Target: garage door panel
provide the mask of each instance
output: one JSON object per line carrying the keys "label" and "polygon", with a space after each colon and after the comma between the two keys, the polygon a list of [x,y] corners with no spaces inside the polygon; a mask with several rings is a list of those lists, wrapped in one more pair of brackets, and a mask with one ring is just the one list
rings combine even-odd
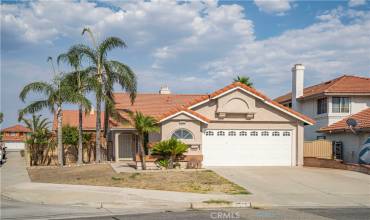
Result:
{"label": "garage door panel", "polygon": [[[224,130],[226,136],[217,136],[218,130],[212,130],[214,135],[213,136],[203,135],[203,141],[202,148],[204,159],[204,165],[207,166],[283,166],[291,166],[291,133],[287,136],[282,136],[284,131],[266,131],[264,135],[268,134],[270,136],[261,136],[262,131],[248,130]],[[234,131],[237,136],[230,136],[228,135],[230,131]],[[272,136],[272,132],[278,132],[279,136]],[[253,132],[257,132],[258,136],[249,136]],[[245,131],[244,136],[240,136],[240,131]]]}

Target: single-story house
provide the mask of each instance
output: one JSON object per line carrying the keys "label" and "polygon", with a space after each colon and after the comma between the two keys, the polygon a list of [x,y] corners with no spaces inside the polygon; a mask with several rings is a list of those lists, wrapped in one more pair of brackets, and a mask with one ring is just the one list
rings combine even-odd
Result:
{"label": "single-story house", "polygon": [[[335,141],[339,141],[343,143],[343,161],[351,163],[359,163],[359,153],[363,145],[370,135],[370,108],[366,108],[366,109],[359,112],[355,114],[349,116],[341,120],[326,127],[321,128],[318,132],[322,132],[329,136],[331,140]],[[356,122],[356,126],[352,127],[352,128],[347,125],[347,119],[354,119]]]}
{"label": "single-story house", "polygon": [[[114,93],[115,106],[123,118],[127,118],[126,122],[118,122],[110,120],[109,140],[112,144],[111,156],[115,161],[126,160],[139,162],[137,136],[135,129],[130,123],[127,112],[139,111],[146,115],[152,116],[158,120],[160,132],[149,134],[148,138],[149,144],[174,137],[189,145],[189,149],[185,156],[189,158],[199,158],[204,166],[298,166],[303,164],[304,125],[312,125],[316,122],[308,117],[276,102],[254,89],[241,83],[233,83],[210,94],[171,94],[168,88],[161,88],[160,92],[155,94],[138,93],[134,103],[130,104],[130,96],[126,93]],[[78,119],[70,120],[63,111],[63,124],[73,121],[73,125],[77,125]]]}
{"label": "single-story house", "polygon": [[30,129],[22,125],[18,124],[13,126],[5,128],[1,130],[2,136],[2,141],[9,152],[10,151],[18,151],[24,149],[25,149],[25,143],[27,136],[31,131]]}

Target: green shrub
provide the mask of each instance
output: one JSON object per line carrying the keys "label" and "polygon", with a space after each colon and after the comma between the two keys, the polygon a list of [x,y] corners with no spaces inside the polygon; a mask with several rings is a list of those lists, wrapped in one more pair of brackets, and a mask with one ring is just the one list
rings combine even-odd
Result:
{"label": "green shrub", "polygon": [[179,140],[178,140],[174,138],[170,138],[172,139],[162,141],[154,145],[152,152],[153,155],[159,155],[163,157],[165,159],[169,160],[169,164],[168,168],[174,168],[174,162],[176,162],[178,158],[182,156],[188,149],[188,145],[187,145]]}
{"label": "green shrub", "polygon": [[167,159],[161,158],[163,159],[158,159],[156,162],[156,164],[160,167],[166,168],[167,169],[169,165],[169,159]]}

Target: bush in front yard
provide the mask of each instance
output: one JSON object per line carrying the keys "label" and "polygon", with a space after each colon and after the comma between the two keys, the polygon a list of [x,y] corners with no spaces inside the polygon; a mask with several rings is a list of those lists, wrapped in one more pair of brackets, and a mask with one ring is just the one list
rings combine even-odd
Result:
{"label": "bush in front yard", "polygon": [[166,159],[162,158],[155,161],[155,162],[159,167],[166,168],[166,170],[169,166],[169,159]]}
{"label": "bush in front yard", "polygon": [[155,144],[152,150],[152,154],[155,155],[159,155],[168,160],[168,168],[172,169],[173,167],[174,169],[174,162],[176,162],[178,158],[180,158],[188,149],[188,145],[187,145],[179,140],[175,139],[176,138],[170,138],[172,139],[162,141]]}

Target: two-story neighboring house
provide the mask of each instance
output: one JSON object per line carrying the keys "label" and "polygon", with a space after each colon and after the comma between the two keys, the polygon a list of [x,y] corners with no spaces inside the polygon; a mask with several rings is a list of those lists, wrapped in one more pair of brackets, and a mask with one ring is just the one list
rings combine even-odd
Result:
{"label": "two-story neighboring house", "polygon": [[2,140],[1,140],[4,144],[5,148],[6,146],[8,151],[16,151],[20,150],[25,149],[25,142],[27,138],[27,135],[32,131],[26,127],[22,125],[15,125],[10,127],[2,129],[1,132],[2,136]]}
{"label": "two-story neighboring house", "polygon": [[326,139],[343,141],[338,135],[339,134],[333,135],[329,129],[324,129],[338,122],[342,121],[370,107],[370,78],[350,75],[346,75],[315,85],[304,88],[304,71],[305,67],[301,64],[296,64],[292,70],[292,92],[279,97],[274,100],[279,103],[292,108],[297,111],[302,113],[316,120],[316,124],[311,126],[306,126],[304,136],[306,140]]}

